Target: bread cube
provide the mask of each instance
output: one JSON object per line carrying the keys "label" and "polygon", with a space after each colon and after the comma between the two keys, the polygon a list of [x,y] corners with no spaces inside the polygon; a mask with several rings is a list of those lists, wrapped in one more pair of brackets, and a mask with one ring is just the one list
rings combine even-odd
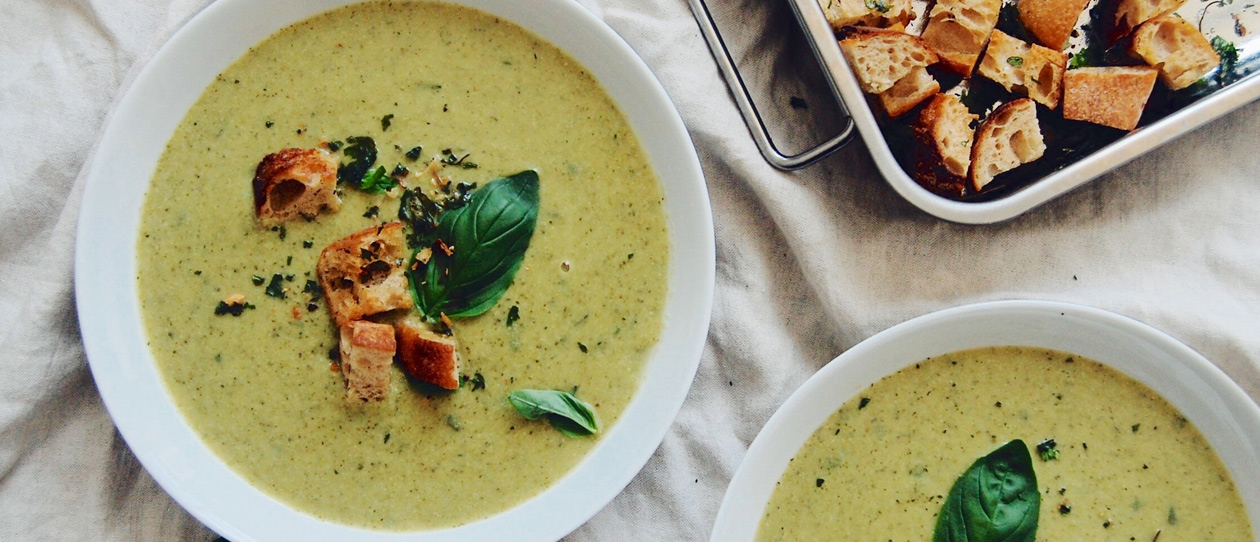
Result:
{"label": "bread cube", "polygon": [[310,219],[324,211],[337,212],[340,208],[341,202],[336,191],[338,161],[329,153],[322,149],[287,148],[263,158],[256,169],[253,185],[255,211],[258,223],[267,227],[300,217]]}
{"label": "bread cube", "polygon": [[998,21],[1002,0],[937,0],[929,15],[927,25],[922,34],[922,38],[940,57],[944,67],[965,77],[970,76],[978,59]]}
{"label": "bread cube", "polygon": [[1001,105],[984,120],[977,130],[971,154],[971,167],[969,176],[971,189],[978,192],[997,175],[1040,158],[1046,150],[1037,115],[1035,102],[1028,98],[1020,98]]}
{"label": "bread cube", "polygon": [[900,26],[902,28],[914,18],[910,0],[819,0],[825,16],[833,29],[838,32],[848,26],[863,26],[883,28]]}
{"label": "bread cube", "polygon": [[404,267],[405,242],[401,222],[394,222],[370,227],[346,237],[326,247],[320,255],[316,268],[319,281],[334,319],[339,326],[371,315],[394,310],[411,308],[413,304]]}
{"label": "bread cube", "polygon": [[1154,18],[1171,13],[1184,4],[1185,0],[1120,0],[1116,7],[1115,22],[1112,37],[1117,39],[1128,34],[1140,25]]}
{"label": "bread cube", "polygon": [[1085,8],[1089,4],[1089,0],[1020,0],[1017,5],[1020,20],[1032,36],[1041,44],[1057,51],[1062,51]]}
{"label": "bread cube", "polygon": [[1149,65],[1159,70],[1159,77],[1171,90],[1178,90],[1191,85],[1220,65],[1220,58],[1206,38],[1193,24],[1179,17],[1168,15],[1154,18],[1142,24],[1135,32],[1131,50]]}
{"label": "bread cube", "polygon": [[346,401],[353,403],[381,402],[388,397],[391,377],[390,371],[396,350],[395,330],[392,326],[359,320],[354,320],[340,327],[340,367],[346,382]]}
{"label": "bread cube", "polygon": [[860,27],[846,28],[846,37],[838,43],[864,91],[873,94],[880,94],[888,90],[914,70],[937,62],[938,56],[919,38],[899,31]]}
{"label": "bread cube", "polygon": [[913,127],[916,139],[921,145],[916,166],[916,180],[923,186],[934,193],[945,197],[958,198],[965,194],[967,175],[970,166],[974,132],[972,125],[979,117],[971,112],[956,96],[945,94],[936,94],[923,110]]}
{"label": "bread cube", "polygon": [[878,95],[879,100],[891,118],[898,118],[911,110],[923,101],[938,93],[940,89],[939,83],[930,75],[925,67],[916,67],[908,74],[897,81],[894,85],[884,92]]}
{"label": "bread cube", "polygon": [[436,333],[423,323],[407,320],[403,320],[396,323],[398,342],[398,360],[402,368],[413,378],[450,390],[457,389],[459,385],[460,360],[454,336]]}
{"label": "bread cube", "polygon": [[1123,130],[1132,130],[1137,126],[1158,74],[1158,69],[1143,66],[1126,67],[1099,67],[1081,68],[1067,71],[1064,77],[1063,115],[1067,119],[1084,121]]}
{"label": "bread cube", "polygon": [[1053,110],[1057,108],[1062,90],[1062,78],[1068,58],[1063,53],[1037,44],[1029,44],[995,29],[979,69],[981,75],[1001,85],[1008,91],[1025,95]]}

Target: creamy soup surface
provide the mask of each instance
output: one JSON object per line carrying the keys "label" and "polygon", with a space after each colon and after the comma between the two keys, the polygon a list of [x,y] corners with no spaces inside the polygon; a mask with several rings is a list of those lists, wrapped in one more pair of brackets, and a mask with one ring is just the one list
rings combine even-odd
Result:
{"label": "creamy soup surface", "polygon": [[[259,488],[304,512],[332,521],[375,529],[408,530],[460,525],[497,513],[537,494],[570,471],[600,438],[568,438],[542,421],[525,421],[505,400],[514,389],[577,389],[576,396],[595,406],[605,430],[615,422],[636,391],[642,368],[661,331],[669,248],[660,186],[627,122],[598,83],[566,54],[513,24],[467,8],[429,2],[373,2],[337,9],[291,26],[260,43],[215,79],[179,125],[154,174],[144,209],[139,247],[139,287],[149,345],[174,400],[197,433],[227,464]],[[386,169],[400,163],[416,172],[446,148],[477,167],[450,166],[443,171],[456,182],[484,183],[528,168],[539,171],[541,193],[537,228],[514,284],[487,314],[453,323],[466,375],[485,382],[449,393],[411,382],[395,367],[391,396],[382,406],[349,407],[344,399],[344,381],[328,354],[337,341],[323,298],[302,292],[323,247],[348,234],[398,217],[399,199],[344,187],[342,211],[268,230],[255,225],[251,187],[254,169],[264,155],[288,147],[313,147],[352,136],[374,137]],[[239,292],[255,307],[238,316],[213,314],[217,302]],[[256,279],[287,275],[285,299],[268,296]],[[404,155],[418,145],[424,148],[418,161]],[[514,306],[520,320],[506,321]]]}
{"label": "creamy soup surface", "polygon": [[[1093,361],[1065,353],[1034,348],[998,347],[958,352],[922,361],[879,381],[840,408],[803,445],[776,486],[759,528],[758,541],[819,540],[919,542],[932,539],[939,511],[954,482],[978,458],[1015,439],[1022,439],[1030,449],[1041,499],[1037,541],[1250,542],[1254,540],[1242,499],[1221,462],[1196,428],[1159,395],[1133,379]],[[1055,459],[1042,459],[1034,446],[1053,438],[1060,455]]]}

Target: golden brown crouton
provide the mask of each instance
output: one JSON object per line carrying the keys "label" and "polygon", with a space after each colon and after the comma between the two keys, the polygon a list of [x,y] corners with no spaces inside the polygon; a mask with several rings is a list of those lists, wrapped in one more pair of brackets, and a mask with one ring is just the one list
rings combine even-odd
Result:
{"label": "golden brown crouton", "polygon": [[1043,155],[1046,149],[1037,116],[1036,105],[1030,98],[1020,98],[1001,105],[986,118],[977,129],[971,155],[971,168],[970,173],[971,189],[978,192],[997,175],[1038,159]]}
{"label": "golden brown crouton", "polygon": [[970,75],[982,51],[998,21],[1002,0],[937,0],[929,15],[927,25],[922,34],[924,41],[940,56],[942,65],[946,68],[965,77]]}
{"label": "golden brown crouton", "polygon": [[884,92],[878,95],[880,101],[891,118],[898,118],[911,110],[923,101],[939,92],[941,86],[924,67],[917,67]]}
{"label": "golden brown crouton", "polygon": [[957,198],[964,196],[967,176],[971,161],[971,152],[974,134],[972,123],[978,119],[956,96],[938,93],[925,107],[913,127],[916,138],[921,145],[916,167],[916,179],[922,186],[941,196]]}
{"label": "golden brown crouton", "polygon": [[913,18],[910,0],[819,0],[827,20],[835,31],[839,31],[847,26],[863,26],[885,28],[894,27],[900,25],[903,29]]}
{"label": "golden brown crouton", "polygon": [[459,373],[460,361],[454,336],[435,333],[422,323],[406,320],[396,322],[398,342],[398,360],[403,369],[415,379],[452,390],[459,388]]}
{"label": "golden brown crouton", "polygon": [[1145,22],[1159,16],[1171,13],[1182,5],[1186,0],[1120,0],[1116,7],[1115,22],[1112,37],[1117,38],[1124,36]]}
{"label": "golden brown crouton", "polygon": [[390,385],[390,370],[396,350],[395,330],[392,326],[359,320],[354,320],[340,327],[340,366],[346,381],[346,401],[351,402],[377,402],[387,399]]}
{"label": "golden brown crouton", "polygon": [[980,75],[1000,84],[1008,91],[1025,95],[1053,110],[1057,108],[1062,90],[1062,78],[1068,58],[1061,52],[1035,44],[1029,44],[1008,35],[995,29],[979,68]]}
{"label": "golden brown crouton", "polygon": [[1176,90],[1188,87],[1220,65],[1220,58],[1206,38],[1193,24],[1179,17],[1169,15],[1154,18],[1142,24],[1134,34],[1132,51],[1153,67],[1158,68],[1160,79],[1171,89]]}
{"label": "golden brown crouton", "polygon": [[1069,70],[1064,77],[1063,115],[1067,119],[1085,121],[1124,130],[1133,130],[1138,124],[1157,77],[1157,69],[1145,66],[1125,67],[1098,67]]}
{"label": "golden brown crouton", "polygon": [[312,218],[325,210],[335,212],[340,209],[341,202],[335,191],[337,180],[337,160],[324,149],[309,149],[288,148],[266,156],[257,166],[253,183],[255,210],[258,222],[263,226],[270,226],[299,217]]}
{"label": "golden brown crouton", "polygon": [[1021,0],[1017,3],[1020,20],[1037,41],[1046,46],[1057,51],[1063,50],[1080,16],[1090,0]]}
{"label": "golden brown crouton", "polygon": [[316,271],[330,310],[338,325],[387,311],[412,307],[413,303],[404,269],[404,237],[401,223],[395,221],[359,231],[330,245],[323,250],[317,263]]}
{"label": "golden brown crouton", "polygon": [[845,38],[839,44],[844,55],[864,91],[873,94],[882,94],[916,69],[938,62],[938,56],[918,37],[899,31],[862,27],[845,28]]}

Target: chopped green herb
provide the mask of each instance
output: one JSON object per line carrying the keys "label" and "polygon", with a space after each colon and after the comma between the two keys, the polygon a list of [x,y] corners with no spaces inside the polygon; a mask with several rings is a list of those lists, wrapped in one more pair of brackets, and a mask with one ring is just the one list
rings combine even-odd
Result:
{"label": "chopped green herb", "polygon": [[406,177],[410,173],[409,169],[401,164],[396,164],[396,165],[392,172],[391,171],[391,176],[397,178]]}
{"label": "chopped green herb", "polygon": [[305,283],[303,290],[303,292],[312,295],[317,296],[322,294],[322,289],[316,281],[308,279]]}
{"label": "chopped green herb", "polygon": [[379,206],[373,205],[367,209],[367,210],[363,215],[364,218],[376,218],[379,213]]}
{"label": "chopped green herb", "polygon": [[371,137],[361,136],[347,137],[347,144],[344,149],[344,154],[352,159],[350,163],[340,165],[338,169],[338,183],[352,182],[361,185],[370,168],[375,164],[377,157],[377,150],[375,142]]}
{"label": "chopped green herb", "polygon": [[1169,525],[1178,525],[1178,517],[1176,512],[1175,507],[1170,507],[1168,512],[1167,521]]}
{"label": "chopped green herb", "polygon": [[890,5],[882,0],[864,0],[865,6],[870,10],[877,11],[880,13],[886,13],[890,11],[891,7]]}
{"label": "chopped green herb", "polygon": [[582,353],[588,353],[588,347],[584,344],[582,342],[578,342],[577,344],[579,348]]}
{"label": "chopped green herb", "polygon": [[216,353],[214,357],[214,360],[217,362],[221,362],[222,360],[222,355],[218,353]]}
{"label": "chopped green herb", "polygon": [[422,146],[416,146],[409,150],[405,154],[406,158],[413,161],[418,160],[422,152]]}
{"label": "chopped green herb", "polygon": [[469,161],[465,161],[460,165],[465,169],[475,169],[479,167],[478,164]]}
{"label": "chopped green herb", "polygon": [[1015,56],[1011,56],[1006,59],[1008,64],[1014,67],[1022,67],[1024,61],[1022,57]]}
{"label": "chopped green herb", "polygon": [[471,385],[470,391],[477,391],[486,388],[485,377],[479,372],[475,372],[471,378],[465,377],[466,379]]}
{"label": "chopped green herb", "polygon": [[519,310],[519,306],[513,305],[509,310],[506,319],[506,325],[510,327],[517,321],[520,319]]}
{"label": "chopped green herb", "polygon": [[264,122],[266,128],[271,128],[274,124],[274,122],[270,120],[268,120]]}
{"label": "chopped green herb", "polygon": [[277,298],[282,299],[286,298],[285,290],[283,285],[284,277],[279,273],[273,275],[265,290],[266,295]]}
{"label": "chopped green herb", "polygon": [[260,286],[266,282],[266,280],[264,277],[257,275],[253,275],[251,279],[254,285]]}
{"label": "chopped green herb", "polygon": [[313,240],[304,240],[301,245],[305,248],[312,248],[313,246]]}
{"label": "chopped green herb", "polygon": [[864,409],[870,402],[872,400],[868,397],[862,397],[859,401],[858,410]]}
{"label": "chopped green herb", "polygon": [[336,152],[345,144],[340,141],[329,141],[327,145],[328,150],[332,152]]}
{"label": "chopped green herb", "polygon": [[445,420],[448,426],[450,426],[453,430],[458,431],[462,430],[462,425],[454,414],[449,414]]}
{"label": "chopped green herb", "polygon": [[821,478],[817,478],[815,484],[816,482],[816,488],[821,488],[825,482],[825,479]]}
{"label": "chopped green herb", "polygon": [[1217,73],[1217,81],[1222,85],[1228,82],[1227,79],[1231,77],[1238,59],[1238,51],[1233,43],[1216,35],[1210,42],[1213,48],[1221,59],[1221,63]]}
{"label": "chopped green herb", "polygon": [[387,175],[386,170],[384,166],[379,166],[363,177],[359,187],[362,190],[369,193],[384,193],[398,186],[398,181]]}
{"label": "chopped green herb", "polygon": [[1036,445],[1036,449],[1040,457],[1043,461],[1051,461],[1059,458],[1060,452],[1056,447],[1058,445],[1054,439],[1048,439]]}
{"label": "chopped green herb", "polygon": [[381,120],[382,132],[387,130],[391,127],[392,118],[394,118],[394,114],[386,114]]}
{"label": "chopped green herb", "polygon": [[1097,54],[1095,49],[1091,47],[1087,47],[1071,55],[1068,64],[1068,68],[1073,69],[1090,66],[1094,64],[1093,59]]}
{"label": "chopped green herb", "polygon": [[254,305],[246,302],[240,303],[229,304],[224,301],[220,301],[214,310],[214,314],[218,316],[226,314],[239,317],[247,309],[252,309],[256,308]]}
{"label": "chopped green herb", "polygon": [[1068,515],[1071,511],[1071,505],[1065,502],[1060,504],[1059,509],[1058,509],[1061,515]]}
{"label": "chopped green herb", "polygon": [[1131,425],[1131,430],[1134,434],[1138,432],[1142,424],[1138,423],[1136,424]]}

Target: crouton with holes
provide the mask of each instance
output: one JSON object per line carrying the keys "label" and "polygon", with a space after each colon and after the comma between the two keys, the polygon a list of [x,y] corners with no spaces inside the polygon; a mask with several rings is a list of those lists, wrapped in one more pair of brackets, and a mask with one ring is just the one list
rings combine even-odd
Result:
{"label": "crouton with holes", "polygon": [[398,341],[398,350],[397,357],[400,365],[412,378],[451,390],[459,388],[460,360],[454,336],[436,333],[423,323],[403,319],[395,324]]}
{"label": "crouton with holes", "polygon": [[1084,121],[1123,130],[1132,130],[1137,126],[1157,78],[1158,71],[1154,68],[1143,66],[1125,67],[1093,67],[1070,70],[1064,76],[1063,114],[1066,119]]}
{"label": "crouton with holes", "polygon": [[340,367],[346,382],[346,401],[353,403],[366,403],[383,401],[388,397],[390,388],[391,369],[397,346],[393,326],[359,320],[354,320],[340,327]]}
{"label": "crouton with holes", "polygon": [[329,153],[322,149],[287,148],[264,157],[257,167],[253,181],[254,202],[257,220],[260,225],[268,227],[300,217],[310,219],[322,212],[335,212],[340,210],[341,202],[336,192],[338,161]]}
{"label": "crouton with holes", "polygon": [[941,57],[941,64],[946,68],[965,77],[970,76],[977,61],[998,21],[1002,0],[937,0],[929,15],[927,25],[922,34],[922,38]]}
{"label": "crouton with holes", "polygon": [[903,27],[914,18],[910,0],[818,0],[827,20],[836,32],[848,26],[863,26],[883,28]]}
{"label": "crouton with holes", "polygon": [[339,326],[372,315],[394,310],[411,308],[413,304],[404,267],[404,236],[401,222],[396,221],[365,229],[331,244],[322,251],[316,266],[317,275],[331,313]]}
{"label": "crouton with holes", "polygon": [[1027,96],[1053,110],[1058,106],[1062,90],[1062,79],[1068,57],[1061,52],[1035,44],[1029,44],[1008,35],[998,30],[994,30],[978,72],[983,76],[1001,85],[1008,91]]}
{"label": "crouton with holes", "polygon": [[1034,38],[1041,44],[1057,51],[1063,51],[1070,36],[1090,0],[1019,0],[1017,7],[1020,21]]}
{"label": "crouton with holes", "polygon": [[1191,85],[1220,65],[1220,58],[1204,35],[1191,22],[1172,15],[1154,18],[1142,24],[1135,32],[1131,50],[1149,65],[1159,70],[1159,77],[1170,89],[1177,90]]}
{"label": "crouton with holes", "polygon": [[940,91],[940,85],[924,67],[917,67],[884,92],[878,95],[879,100],[890,117],[897,118],[909,112],[919,104]]}
{"label": "crouton with holes", "polygon": [[938,62],[938,56],[919,38],[899,31],[860,27],[845,28],[845,37],[839,43],[845,57],[864,91],[873,94],[882,94],[917,69]]}
{"label": "crouton with holes", "polygon": [[977,129],[971,155],[971,167],[969,177],[972,190],[979,192],[997,175],[1038,159],[1043,155],[1046,149],[1038,120],[1035,102],[1027,98],[1020,98],[1001,105],[988,116]]}
{"label": "crouton with holes", "polygon": [[1179,8],[1186,0],[1120,0],[1116,7],[1115,20],[1112,37],[1116,39],[1127,35],[1143,23],[1160,16],[1169,14]]}
{"label": "crouton with holes", "polygon": [[973,123],[979,119],[955,95],[937,94],[924,108],[913,127],[915,137],[921,146],[916,166],[916,180],[923,186],[934,193],[945,197],[956,198],[962,197],[966,191],[967,176],[971,161],[971,152],[974,134]]}

